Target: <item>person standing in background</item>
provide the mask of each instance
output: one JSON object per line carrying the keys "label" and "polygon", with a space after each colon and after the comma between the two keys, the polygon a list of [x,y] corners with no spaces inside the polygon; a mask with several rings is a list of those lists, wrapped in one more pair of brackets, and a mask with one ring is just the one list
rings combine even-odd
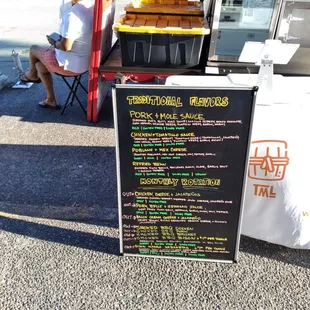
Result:
{"label": "person standing in background", "polygon": [[31,82],[34,83],[43,83],[47,93],[46,99],[39,103],[39,106],[45,108],[59,109],[60,107],[57,102],[54,90],[53,82],[51,73],[55,72],[62,75],[73,76],[80,74],[88,70],[89,66],[91,49],[92,29],[94,9],[93,0],[74,0],[68,1],[64,0],[60,10],[60,25],[59,29],[60,35],[57,41],[49,36],[46,37],[52,47],[47,48],[36,45],[31,46],[29,55],[30,67],[29,71],[20,75],[20,80],[25,83]]}

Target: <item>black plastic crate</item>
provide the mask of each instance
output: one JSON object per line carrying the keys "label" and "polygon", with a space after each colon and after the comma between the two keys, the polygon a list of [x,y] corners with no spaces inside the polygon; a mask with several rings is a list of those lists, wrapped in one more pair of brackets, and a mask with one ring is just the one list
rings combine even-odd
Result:
{"label": "black plastic crate", "polygon": [[203,18],[195,16],[182,16],[154,15],[128,14],[123,16],[120,23],[114,25],[114,29],[117,30],[121,48],[122,62],[123,66],[157,67],[184,68],[194,67],[199,64],[204,40],[205,34],[209,34],[209,28],[205,27]]}
{"label": "black plastic crate", "polygon": [[176,35],[154,34],[150,34],[120,33],[119,37],[122,56],[122,66],[136,66],[159,67],[192,67],[198,65],[199,63],[204,36]]}

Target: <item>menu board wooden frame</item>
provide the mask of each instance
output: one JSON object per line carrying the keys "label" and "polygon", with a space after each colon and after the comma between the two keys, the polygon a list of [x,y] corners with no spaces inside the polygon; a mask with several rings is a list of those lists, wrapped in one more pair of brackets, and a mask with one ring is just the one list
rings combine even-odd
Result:
{"label": "menu board wooden frame", "polygon": [[[177,259],[194,260],[214,262],[232,263],[237,262],[240,239],[243,208],[247,176],[248,161],[254,112],[255,108],[255,103],[258,87],[198,87],[176,86],[129,84],[121,85],[118,84],[113,87],[112,93],[114,114],[114,120],[116,144],[116,159],[117,173],[119,222],[120,242],[120,254],[128,256],[151,257]],[[188,91],[209,91],[240,92],[237,94],[247,93],[247,98],[251,98],[248,102],[244,102],[245,106],[248,105],[248,114],[247,135],[244,141],[246,142],[244,146],[245,154],[245,163],[242,174],[239,178],[242,178],[241,184],[241,191],[239,208],[239,212],[237,217],[238,221],[235,238],[233,255],[230,259],[206,258],[181,257],[163,256],[162,253],[159,255],[154,255],[134,253],[129,253],[124,250],[124,241],[122,192],[122,179],[121,170],[120,147],[120,139],[125,139],[124,133],[119,131],[119,125],[124,123],[126,120],[120,118],[119,111],[123,112],[124,110],[128,109],[124,102],[118,102],[118,92],[121,92],[125,90],[130,91],[132,96],[132,92],[138,91],[140,97],[144,91],[149,94],[150,90],[154,92],[163,91],[168,91],[174,95],[185,90]],[[122,141],[125,143],[128,139]],[[243,102],[240,98],[239,102]]]}

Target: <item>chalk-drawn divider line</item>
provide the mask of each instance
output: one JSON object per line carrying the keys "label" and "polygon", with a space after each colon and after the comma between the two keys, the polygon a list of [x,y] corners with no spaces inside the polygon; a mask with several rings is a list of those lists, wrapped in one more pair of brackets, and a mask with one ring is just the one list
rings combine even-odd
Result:
{"label": "chalk-drawn divider line", "polygon": [[159,186],[155,187],[138,187],[138,189],[148,190],[152,189],[153,190],[159,189],[160,190],[164,189],[169,190],[176,190],[176,188],[174,187],[162,186]]}
{"label": "chalk-drawn divider line", "polygon": [[183,186],[183,188],[188,190],[192,189],[201,190],[211,191],[224,192],[218,189],[219,188],[209,187],[193,186]]}

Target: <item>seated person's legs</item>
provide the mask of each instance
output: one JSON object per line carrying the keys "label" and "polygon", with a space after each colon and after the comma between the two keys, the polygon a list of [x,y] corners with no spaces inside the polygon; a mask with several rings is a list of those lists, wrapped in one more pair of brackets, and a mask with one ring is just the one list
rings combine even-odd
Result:
{"label": "seated person's legs", "polygon": [[42,47],[35,45],[33,45],[30,49],[29,59],[30,63],[30,67],[29,71],[21,75],[20,79],[25,82],[31,82],[38,83],[42,82],[45,87],[47,94],[47,98],[43,101],[38,104],[42,107],[50,108],[58,108],[60,107],[57,103],[54,91],[53,82],[51,73],[53,72],[69,76],[75,76],[79,74],[65,70],[61,65],[60,67],[55,54],[55,49]]}
{"label": "seated person's legs", "polygon": [[57,104],[55,95],[54,91],[52,75],[51,74],[46,67],[41,61],[37,61],[35,65],[37,72],[37,73],[43,84],[46,90],[47,94],[47,98],[43,101],[38,104],[42,107],[60,108],[58,107],[61,107]]}
{"label": "seated person's legs", "polygon": [[22,81],[27,83],[28,82],[40,83],[41,82],[38,76],[38,73],[35,64],[39,61],[41,61],[41,52],[40,54],[41,47],[37,45],[32,45],[30,48],[29,55],[29,59],[30,67],[28,72],[20,75],[21,82]]}
{"label": "seated person's legs", "polygon": [[51,48],[46,48],[34,45],[30,49],[29,58],[30,66],[29,71],[21,75],[20,78],[23,82],[31,82],[38,83],[42,82],[45,87],[47,94],[47,98],[43,101],[38,104],[42,107],[55,108],[59,109],[60,107],[56,101],[54,90],[52,77],[51,72],[55,71],[53,67],[59,67],[58,63],[55,56],[55,50]]}

